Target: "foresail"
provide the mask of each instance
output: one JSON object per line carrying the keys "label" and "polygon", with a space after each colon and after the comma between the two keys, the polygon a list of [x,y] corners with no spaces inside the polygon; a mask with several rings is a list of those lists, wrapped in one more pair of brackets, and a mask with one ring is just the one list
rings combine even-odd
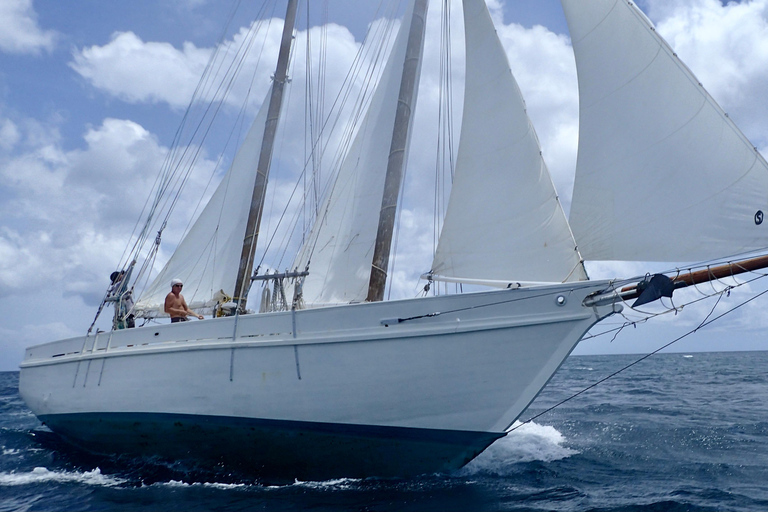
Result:
{"label": "foresail", "polygon": [[309,274],[303,283],[303,297],[307,305],[360,302],[366,298],[383,190],[400,84],[413,6],[411,2],[365,117],[342,164],[332,189],[325,200],[317,221],[294,266],[302,271],[309,263]]}
{"label": "foresail", "polygon": [[580,127],[578,157],[570,222],[584,258],[601,260],[700,261],[768,247],[768,223],[763,223],[763,212],[768,211],[768,167],[765,161],[634,5],[626,0],[562,0],[576,57],[580,103]]}
{"label": "foresail", "polygon": [[497,36],[484,0],[463,0],[466,46],[466,80],[461,135],[452,191],[432,270],[434,275],[454,278],[533,282],[557,282],[586,279],[573,237],[542,156],[537,137],[528,117],[518,86],[510,70],[506,54]]}
{"label": "foresail", "polygon": [[267,102],[264,102],[230,167],[208,203],[159,274],[143,293],[135,308],[138,316],[162,316],[165,297],[170,291],[170,281],[176,277],[184,282],[183,295],[192,309],[212,306],[224,295],[232,297],[249,208],[256,174],[256,168],[267,115]]}

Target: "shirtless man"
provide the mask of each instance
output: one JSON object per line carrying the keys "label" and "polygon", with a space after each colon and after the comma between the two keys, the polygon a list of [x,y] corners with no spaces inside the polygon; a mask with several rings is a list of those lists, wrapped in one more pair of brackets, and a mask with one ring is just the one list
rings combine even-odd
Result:
{"label": "shirtless man", "polygon": [[204,316],[196,314],[190,310],[181,292],[183,285],[182,281],[178,279],[173,279],[171,283],[172,290],[166,297],[164,307],[164,311],[170,315],[171,319],[171,323],[186,321],[188,320],[187,316],[190,315],[195,316],[202,321],[203,317]]}

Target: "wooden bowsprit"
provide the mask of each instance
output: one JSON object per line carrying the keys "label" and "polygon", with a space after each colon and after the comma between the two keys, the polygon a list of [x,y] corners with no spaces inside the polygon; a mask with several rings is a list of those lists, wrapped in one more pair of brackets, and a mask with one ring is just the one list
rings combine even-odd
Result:
{"label": "wooden bowsprit", "polygon": [[638,283],[624,287],[617,291],[603,292],[587,298],[584,302],[584,306],[597,306],[620,300],[625,301],[637,299],[632,305],[633,308],[659,299],[663,297],[672,297],[674,290],[754,271],[768,267],[768,254],[759,257],[732,262],[696,271],[678,272],[677,276],[671,277],[664,274],[649,275]]}

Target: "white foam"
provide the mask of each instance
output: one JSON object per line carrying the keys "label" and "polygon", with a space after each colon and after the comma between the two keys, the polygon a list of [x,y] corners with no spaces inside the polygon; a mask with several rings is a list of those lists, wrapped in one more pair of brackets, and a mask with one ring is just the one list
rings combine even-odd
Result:
{"label": "white foam", "polygon": [[261,488],[266,489],[284,489],[291,486],[313,489],[325,489],[329,488],[339,490],[352,488],[355,484],[360,482],[360,479],[348,478],[340,478],[324,481],[308,481],[294,480],[294,482],[281,485],[272,485],[262,486],[257,483],[252,484],[244,483],[195,482],[191,483],[177,480],[173,480],[151,484],[151,486],[158,486],[176,488],[191,488],[200,487],[220,489],[223,490],[246,489],[256,485]]}
{"label": "white foam", "polygon": [[558,430],[551,426],[540,425],[533,422],[521,425],[516,421],[512,428],[517,428],[495,442],[479,456],[465,467],[462,471],[472,474],[480,472],[505,473],[515,464],[537,461],[549,462],[569,457],[580,452],[564,446],[565,438]]}
{"label": "white foam", "polygon": [[203,487],[220,489],[225,490],[240,489],[249,487],[249,484],[240,483],[238,484],[234,484],[210,482],[200,482],[188,483],[176,480],[172,480],[162,483],[152,484],[167,487],[176,487],[180,488],[193,487]]}
{"label": "white foam", "polygon": [[102,475],[99,467],[91,471],[82,472],[52,471],[42,467],[36,467],[30,472],[6,472],[0,473],[0,486],[10,486],[25,485],[49,482],[70,482],[81,483],[87,485],[93,485],[110,487],[122,484],[125,480],[110,476]]}
{"label": "white foam", "polygon": [[174,480],[170,480],[169,482],[160,483],[156,484],[151,484],[153,485],[157,485],[169,487],[189,487],[193,484],[189,484],[181,481]]}
{"label": "white foam", "polygon": [[304,481],[296,480],[293,485],[315,489],[322,489],[326,488],[343,489],[350,488],[361,481],[359,479],[349,478],[341,478],[337,479],[333,479],[325,481]]}
{"label": "white foam", "polygon": [[251,485],[242,483],[237,484],[233,484],[210,482],[212,483],[203,483],[203,486],[206,487],[224,490],[243,489]]}

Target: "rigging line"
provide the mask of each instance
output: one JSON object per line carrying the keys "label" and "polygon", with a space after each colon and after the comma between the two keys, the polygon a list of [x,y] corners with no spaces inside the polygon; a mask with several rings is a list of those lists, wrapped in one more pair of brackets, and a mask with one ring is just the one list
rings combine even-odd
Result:
{"label": "rigging line", "polygon": [[715,304],[710,312],[705,318],[697,327],[662,346],[661,347],[629,364],[583,389],[578,392],[515,426],[507,431],[505,435],[510,433],[524,425],[533,421],[543,415],[549,412],[613,377],[656,354],[662,350],[683,339],[695,333],[702,328],[718,320],[750,302],[768,293],[767,289],[748,299],[710,320],[707,320],[712,314],[727,290],[721,292]]}
{"label": "rigging line", "polygon": [[[248,54],[248,49],[252,46],[255,35],[248,37],[238,51],[240,56],[232,61],[227,72],[229,79],[222,82],[219,86],[216,92],[216,97],[224,87],[224,93],[217,105],[213,112],[211,120],[203,132],[201,140],[205,140],[213,126],[213,119],[215,119],[223,106],[232,89],[232,85],[237,77]],[[182,174],[181,178],[177,178],[177,191],[172,200],[166,215],[166,220],[168,219],[177,202],[194,166],[198,159],[203,147],[200,143],[191,155],[189,164],[186,171]],[[186,156],[189,146],[184,149],[182,159]],[[201,123],[195,131],[194,136],[203,124]],[[206,108],[206,116],[212,104]],[[177,168],[181,166],[182,161],[180,161]]]}
{"label": "rigging line", "polygon": [[[208,86],[213,76],[217,75],[224,61],[222,58],[215,73],[216,63],[223,51],[223,42],[229,27],[239,6],[240,2],[238,1],[236,6],[232,10],[226,25],[220,36],[203,73],[191,97],[188,105],[181,122],[176,132],[164,165],[166,169],[166,175],[171,176],[174,171],[172,169],[174,166],[173,162],[176,161],[185,126],[194,105],[208,90]],[[160,189],[158,192],[158,198],[162,195],[167,186],[168,178],[160,184]],[[158,200],[157,198],[152,208],[156,208]],[[189,140],[194,140],[194,132]]]}
{"label": "rigging line", "polygon": [[[204,72],[192,96],[172,142],[171,149],[167,152],[161,168],[167,169],[157,175],[151,189],[156,191],[155,200],[149,204],[153,196],[152,191],[148,194],[132,230],[120,259],[120,267],[124,269],[128,262],[143,259],[144,263],[135,277],[134,284],[131,288],[132,292],[149,262],[153,263],[157,253],[156,246],[144,257],[140,256],[151,231],[152,220],[157,210],[158,203],[164,192],[164,185],[168,181],[163,176],[167,177],[179,138],[191,109],[206,81],[218,53],[227,30],[230,25],[241,2],[237,0],[230,11],[224,30],[207,64]],[[139,234],[135,236],[149,206],[149,213]]]}
{"label": "rigging line", "polygon": [[[269,173],[275,174],[270,170],[274,161],[279,161],[275,157],[274,150],[279,130],[281,134],[281,148],[285,135],[285,122],[282,123],[282,130],[279,121],[288,109],[286,102],[290,103],[292,89],[289,71],[293,69],[292,64],[295,58],[295,52],[298,47],[297,36],[299,31],[296,27],[297,12],[294,12],[293,26],[290,26],[291,36],[288,42],[288,49],[282,85],[283,92],[280,96],[277,111],[278,115],[275,121],[274,132],[271,147],[267,155],[266,168],[258,170],[264,175],[264,183],[261,188],[258,203],[252,202],[252,207],[255,203],[260,205],[255,226],[255,231],[250,238],[245,267],[253,269],[253,265],[256,260],[256,251],[258,236],[263,231],[262,226],[264,222],[263,215],[264,211],[272,212],[276,190],[275,186],[269,187],[272,203],[267,210],[266,205]],[[244,276],[243,282],[238,285],[240,289],[235,291],[236,296],[243,298],[248,296],[253,283],[249,276]],[[277,70],[272,77],[273,84],[277,83]],[[265,148],[261,147],[259,154],[259,159],[265,156],[261,151]],[[260,263],[252,272],[257,273],[259,269]],[[286,27],[285,22],[282,29],[284,34]],[[270,231],[267,225],[266,232]],[[275,97],[270,98],[270,103]],[[270,217],[267,221],[272,222]]]}
{"label": "rigging line", "polygon": [[[168,175],[161,193],[164,193],[171,186],[173,178],[184,163],[188,161],[187,154],[201,129],[208,119],[208,128],[204,130],[201,139],[205,139],[219,111],[232,89],[232,85],[240,70],[258,33],[261,32],[262,20],[254,23],[229,63],[227,69],[223,74],[224,79],[219,82],[215,92],[211,93],[212,98],[203,111],[200,122],[189,137],[189,141],[179,155],[179,150],[184,123],[183,122],[174,141],[171,161],[168,165],[173,167],[167,171]],[[221,40],[214,51],[210,64],[206,69],[200,83],[193,96],[191,104],[210,92],[206,84],[215,76],[219,75],[226,59],[217,57],[226,51]],[[192,158],[192,166],[197,157],[196,153]],[[216,72],[211,71],[218,61]],[[191,110],[191,106],[185,116],[185,121]],[[216,108],[211,111],[214,104],[218,104]]]}
{"label": "rigging line", "polygon": [[[343,136],[346,140],[346,145],[350,144],[349,140],[354,132],[354,127],[356,123],[362,116],[366,102],[365,95],[368,89],[372,87],[375,70],[382,68],[378,64],[382,59],[387,46],[382,43],[388,39],[386,35],[391,34],[394,21],[394,17],[388,17],[386,22],[377,24],[377,31],[367,33],[364,41],[359,50],[342,86],[342,91],[337,97],[331,110],[338,112],[335,118],[327,117],[321,128],[321,132],[328,132],[324,129],[333,118],[332,130],[337,125],[340,119],[340,113],[346,103],[352,91],[352,87],[348,85],[354,75],[354,71],[362,65],[363,57],[371,46],[365,42],[377,34],[383,32],[386,36],[381,38],[381,43],[372,46],[375,56],[366,73],[367,79],[364,83],[365,87],[359,95],[358,106],[354,109],[353,122],[347,126],[347,135]],[[303,252],[311,254],[317,241],[316,236],[314,242],[304,245],[310,249]],[[317,146],[322,142],[319,137],[314,143],[313,152],[317,154]],[[345,152],[343,144],[336,158],[337,162]],[[341,107],[337,109],[334,108],[341,101]],[[305,163],[305,172],[310,160]],[[335,180],[329,180],[329,183],[335,183]],[[295,232],[295,228],[288,232]],[[324,153],[324,148],[320,153]]]}
{"label": "rigging line", "polygon": [[[338,170],[351,143],[356,127],[366,111],[372,95],[369,91],[383,70],[382,62],[387,48],[386,41],[390,39],[395,21],[394,16],[388,16],[383,23],[371,24],[343,82],[339,93],[329,109],[337,115],[326,117],[320,129],[320,133],[334,132],[342,118],[342,114],[352,94],[354,77],[359,76],[366,55],[373,54],[363,78],[362,87],[357,95],[357,99],[341,136],[341,141],[330,168],[336,168],[337,177],[329,179],[318,196],[328,197],[338,181]],[[310,243],[305,244],[301,254],[308,255],[307,262],[314,252],[318,239],[317,233],[310,235]],[[313,143],[312,151],[324,155],[332,138],[328,136],[323,144],[319,136]],[[314,226],[317,226],[329,209],[324,208],[321,214],[315,218]],[[380,1],[377,11],[377,15],[383,9]],[[305,165],[305,170],[309,164],[309,160]]]}
{"label": "rigging line", "polygon": [[[690,301],[677,308],[671,308],[659,313],[644,312],[638,309],[629,307],[634,311],[640,312],[646,316],[637,320],[631,320],[622,314],[628,321],[620,327],[603,331],[595,334],[583,337],[581,341],[594,338],[615,332],[616,330],[620,330],[626,325],[635,325],[646,322],[651,319],[674,312],[676,313],[686,307],[705,300],[719,294],[727,292],[731,289],[737,288],[744,285],[749,284],[763,278],[768,277],[768,274],[757,273],[757,277],[732,285],[727,285],[723,290],[717,291],[708,295],[703,295],[696,299]],[[697,290],[700,294],[703,292]]]}
{"label": "rigging line", "polygon": [[[259,33],[258,24],[253,24],[251,30],[238,51],[240,56],[230,63],[228,73],[231,77],[229,83],[230,85],[226,88],[223,97],[218,91],[215,95],[221,99],[220,103],[215,111],[217,112],[221,109],[224,102],[232,89],[231,85],[235,75],[237,76],[245,61],[245,56],[250,53],[248,50],[254,43],[256,39],[255,35]],[[237,131],[237,126],[243,123],[235,123],[227,139],[227,143],[225,147],[229,145],[231,139],[234,132]],[[245,110],[250,94],[252,88],[249,87],[248,92],[244,101],[239,117],[242,117],[242,112]],[[169,210],[167,215],[169,215],[179,197],[181,189],[179,189]],[[202,143],[198,148],[193,159],[195,161],[202,150]],[[188,169],[187,174],[183,179],[182,183],[188,179],[188,176],[195,162],[193,162]],[[208,128],[203,132],[206,134],[212,129],[213,123],[213,119],[210,120]],[[223,153],[221,153],[216,168],[220,168],[220,162],[223,157]],[[220,92],[222,89],[222,85],[226,84],[226,80],[218,87]],[[189,229],[189,223],[184,231],[185,235]],[[209,105],[205,112],[210,111],[210,105]],[[202,121],[201,123],[196,131],[203,125]],[[257,60],[260,61],[261,51]],[[158,255],[155,253],[152,260]],[[221,219],[221,213],[220,211],[219,222]],[[262,51],[264,45],[262,43]],[[235,73],[231,73],[233,69]],[[145,287],[143,291],[147,291]],[[256,74],[254,71],[254,78]],[[251,81],[253,83],[253,77]]]}
{"label": "rigging line", "polygon": [[[325,102],[326,92],[328,37],[329,5],[329,0],[326,0],[323,5],[323,17],[321,21],[322,26],[320,50],[318,58],[318,91],[316,121],[317,125],[313,127],[313,131],[317,133],[317,137],[322,137],[322,126],[319,121],[325,118]],[[319,211],[319,188],[322,177],[322,152],[315,155],[311,185],[313,193],[312,218],[316,218]],[[314,134],[311,140],[315,140]],[[304,232],[307,231],[305,227]]]}
{"label": "rigging line", "polygon": [[[133,254],[137,248],[136,243],[128,252],[128,247],[130,247],[130,242],[137,230],[140,224],[152,196],[151,192],[147,197],[129,238],[129,241],[121,258],[126,258],[126,253]],[[236,0],[233,4],[222,32],[218,40],[217,47],[219,47],[224,38],[229,27],[230,27],[236,12],[241,4],[241,0]],[[205,79],[205,71],[190,101],[180,124],[174,137],[174,142],[179,137],[186,118],[197,96],[198,91]],[[214,52],[206,67],[206,72],[214,61],[216,53]],[[151,190],[157,186],[162,175],[158,175]],[[144,223],[149,225],[151,217]],[[141,234],[137,239],[137,243],[142,238]],[[166,162],[171,153],[166,154]],[[141,230],[146,232],[146,229]],[[135,255],[138,256],[138,251]]]}
{"label": "rigging line", "polygon": [[[212,101],[206,108],[201,121],[195,129],[190,141],[194,140],[197,134],[205,124],[204,120],[208,115],[214,103],[217,103],[206,126],[202,131],[202,140],[205,140],[213,127],[214,121],[218,115],[231,91],[235,79],[239,74],[259,30],[251,30],[239,48],[237,53],[230,63],[226,75],[230,78],[223,81],[219,85]],[[176,192],[172,199],[166,199],[161,209],[167,209],[165,219],[169,218],[177,203],[203,148],[203,144],[198,144],[185,165],[186,171],[179,177],[175,172],[182,167],[190,149],[189,144],[184,150],[174,169],[172,176],[176,176],[173,181]],[[170,188],[171,184],[170,178],[165,189]],[[190,228],[188,224],[184,234]]]}
{"label": "rigging line", "polygon": [[[326,83],[327,63],[328,33],[329,1],[325,0],[322,7],[322,17],[320,23],[320,42],[318,52],[317,87],[316,109],[310,110],[310,115],[314,115],[310,127],[310,150],[314,144],[314,141],[323,137],[321,120],[325,118],[324,112]],[[302,233],[307,233],[312,220],[317,217],[319,210],[319,188],[321,177],[322,153],[310,151],[312,159],[312,174],[309,183],[309,192],[305,191],[311,198],[309,212],[307,212],[307,199],[304,204],[305,215]]]}
{"label": "rigging line", "polygon": [[[183,186],[200,152],[201,146],[193,157],[186,175],[182,178],[174,177],[186,159],[189,145],[184,148],[180,155],[178,150],[184,128],[194,105],[203,95],[207,89],[207,84],[215,73],[211,72],[223,50],[222,42],[226,33],[226,28],[217,45],[195,90],[177,131],[163,167],[166,168],[158,178],[157,191],[146,222],[145,227],[135,246],[137,254],[146,242],[151,225],[158,225],[159,219],[153,221],[157,212],[165,209],[168,205],[168,199],[161,204],[161,199],[174,182],[180,184],[175,197],[166,214],[164,223],[169,218]],[[233,65],[235,70],[223,97],[219,94],[227,80],[221,82],[212,100],[204,111],[200,122],[191,135],[189,140],[191,145],[202,126],[217,98],[223,103],[231,89],[231,84],[242,64],[244,57],[241,53],[239,63],[236,55],[230,63],[229,68],[225,75],[232,73]],[[252,44],[257,30],[251,30],[249,36],[245,38],[239,49],[238,53],[248,49]],[[209,122],[209,128],[203,133],[207,134],[221,106],[221,102]],[[231,25],[231,21],[237,8],[234,8],[227,25]],[[225,60],[220,59],[219,70]],[[253,26],[261,26],[260,22]]]}
{"label": "rigging line", "polygon": [[[315,155],[311,152],[307,154],[309,149],[306,140],[313,141],[315,134],[315,123],[313,103],[313,90],[312,53],[312,39],[310,36],[310,17],[308,8],[308,15],[306,19],[305,67],[305,88],[304,115],[305,119],[304,134],[305,141],[303,145],[304,157],[304,161],[311,160],[313,169],[317,169],[316,159]],[[302,220],[304,224],[303,229],[305,232],[308,219],[306,208],[308,197],[308,180],[307,173],[303,172],[300,177],[303,182],[303,201],[300,207],[303,211]],[[320,72],[318,68],[318,76]],[[311,141],[309,145],[311,148]]]}
{"label": "rigging line", "polygon": [[[302,178],[306,175],[309,164],[311,160],[308,158],[305,162],[302,172],[297,181],[281,216],[281,220],[280,221],[273,232],[267,245],[260,261],[259,265],[263,264],[267,252],[272,245],[277,234],[280,224],[282,224],[282,219],[284,219],[287,211],[295,196],[299,186],[301,185]],[[295,232],[296,226],[298,222],[299,217],[294,216],[294,223],[293,221],[294,228],[290,230],[286,230],[288,234]],[[363,47],[361,47],[356,58],[359,61]],[[343,86],[349,82],[350,75],[348,75],[344,82]],[[315,151],[317,142],[315,142],[315,146],[313,146],[312,150],[313,154],[317,152]],[[287,246],[285,250],[287,251]],[[338,102],[338,95],[337,100]],[[281,260],[282,263],[282,257]]]}
{"label": "rigging line", "polygon": [[[370,39],[383,30],[387,33],[391,32],[391,25],[393,22],[388,18],[389,21],[385,25],[384,29],[380,28],[382,24],[375,24],[376,30],[367,32],[341,85],[340,90],[329,110],[337,113],[331,126],[331,132],[335,131],[337,125],[341,118],[341,113],[348,101],[352,91],[352,82],[359,73],[357,70],[361,68],[370,47],[376,48],[380,48],[381,44],[377,45],[367,43]],[[312,151],[316,152],[319,144],[321,149],[320,154],[324,154],[329,140],[324,144],[320,144],[320,139],[313,141]],[[333,117],[328,116],[319,128],[319,133],[328,133],[326,127]],[[342,140],[349,138],[354,130],[354,122],[346,128],[350,135],[343,135]],[[358,111],[363,111],[362,106],[366,103],[359,99],[357,103],[360,105],[355,112],[352,117],[360,115]],[[380,59],[380,55],[378,55],[369,66],[369,75]],[[382,9],[381,1],[376,11],[376,16]],[[370,75],[364,83],[368,85],[371,81]],[[362,96],[365,90],[357,96]],[[338,154],[344,154],[343,149]],[[305,165],[309,165],[308,161]]]}
{"label": "rigging line", "polygon": [[[347,124],[341,137],[344,142],[338,149],[333,166],[338,166],[344,155],[357,125],[365,113],[374,93],[369,93],[372,85],[378,83],[384,67],[381,63],[384,59],[388,47],[387,43],[392,37],[393,28],[398,19],[394,16],[397,10],[397,5],[391,5],[389,16],[385,16],[386,21],[370,25],[344,81],[341,92],[330,109],[339,112],[335,118],[332,130],[334,130],[340,119],[340,113],[348,103],[354,87],[349,82],[362,75],[362,87],[359,91]],[[382,0],[377,8],[376,15],[382,12],[383,0]],[[368,62],[367,70],[361,74],[361,70],[364,62]],[[338,109],[335,109],[340,97],[342,104]],[[325,154],[325,146],[320,153]],[[320,130],[327,132],[324,127]]]}
{"label": "rigging line", "polygon": [[[322,196],[327,199],[320,215],[314,224],[317,225],[322,222],[329,211],[330,199],[333,195],[333,191],[340,183],[340,171],[344,164],[349,150],[354,143],[355,137],[361,137],[360,133],[356,131],[357,127],[365,121],[371,102],[376,92],[376,85],[381,77],[386,66],[387,42],[391,39],[395,22],[395,18],[388,18],[374,34],[380,33],[379,38],[367,47],[361,47],[361,52],[365,49],[367,54],[368,47],[372,46],[373,57],[363,78],[363,87],[358,93],[358,98],[342,135],[342,143],[338,148],[331,167],[335,169],[334,174],[327,182],[322,192]],[[310,260],[319,240],[319,235],[317,232],[305,252]],[[345,97],[345,103],[351,92],[351,87]],[[368,125],[364,124],[360,129],[368,129]]]}
{"label": "rigging line", "polygon": [[[352,65],[343,82],[341,90],[330,110],[337,112],[336,116],[330,130],[334,130],[339,120],[341,111],[346,103],[351,89],[351,83],[352,79],[355,75],[354,70],[361,65],[364,52],[367,48],[364,41],[356,55]],[[311,154],[314,155],[318,153],[317,149],[321,139],[318,137],[313,143]],[[332,117],[330,115],[320,128],[320,133],[323,133],[325,128]],[[308,158],[304,165],[303,173],[306,173],[306,169],[310,162]],[[340,108],[337,111],[336,106],[341,98]],[[370,38],[367,34],[366,39]]]}
{"label": "rigging line", "polygon": [[[245,116],[253,91],[253,87],[256,80],[259,69],[258,63],[261,62],[261,57],[268,38],[264,37],[256,59],[256,64],[253,68],[253,72],[251,76],[250,84],[247,90],[236,119],[231,130],[230,130],[223,148],[219,153],[219,157],[203,192],[193,212],[189,217],[189,221],[183,233],[182,238],[188,232],[196,217],[197,212],[214,177],[221,167],[221,163],[224,159],[225,154],[231,143],[237,131],[238,135],[234,140],[240,140],[244,131],[245,121]],[[231,85],[235,77],[238,76],[254,42],[257,34],[260,32],[260,24],[254,24],[244,42],[238,50],[238,54],[242,55],[238,62],[238,66],[234,72],[230,81],[230,86],[227,87],[225,95],[220,101],[224,102],[232,89]],[[219,215],[217,224],[220,224],[224,211],[226,202],[223,202]],[[225,178],[230,177],[227,171]],[[203,136],[204,141],[208,131]],[[213,122],[211,118],[211,127]],[[232,66],[230,63],[230,71]]]}
{"label": "rigging line", "polygon": [[308,224],[318,215],[320,169],[322,157],[322,153],[314,151],[315,141],[319,142],[322,137],[322,122],[324,116],[327,48],[328,44],[328,0],[325,0],[322,5],[319,26],[319,42],[317,50],[317,72],[316,82],[313,81],[312,61],[313,61],[311,30],[310,19],[307,15],[306,83],[307,87],[305,116],[309,118],[305,131],[309,133],[309,138],[305,140],[304,152],[309,151],[309,155],[305,155],[305,161],[311,162],[312,171],[311,176],[304,175],[305,186],[304,191],[304,201],[302,205],[304,226],[302,230],[305,234],[308,230]]}
{"label": "rigging line", "polygon": [[[453,108],[451,24],[451,15],[450,0],[443,0],[442,5],[440,56],[440,68],[437,143],[435,166],[433,210],[433,240],[432,255],[435,256],[447,206],[447,198],[446,194],[447,184],[452,181],[454,171],[453,162]],[[446,174],[446,167],[450,176],[450,182]],[[435,294],[439,289],[439,284],[435,289]]]}

